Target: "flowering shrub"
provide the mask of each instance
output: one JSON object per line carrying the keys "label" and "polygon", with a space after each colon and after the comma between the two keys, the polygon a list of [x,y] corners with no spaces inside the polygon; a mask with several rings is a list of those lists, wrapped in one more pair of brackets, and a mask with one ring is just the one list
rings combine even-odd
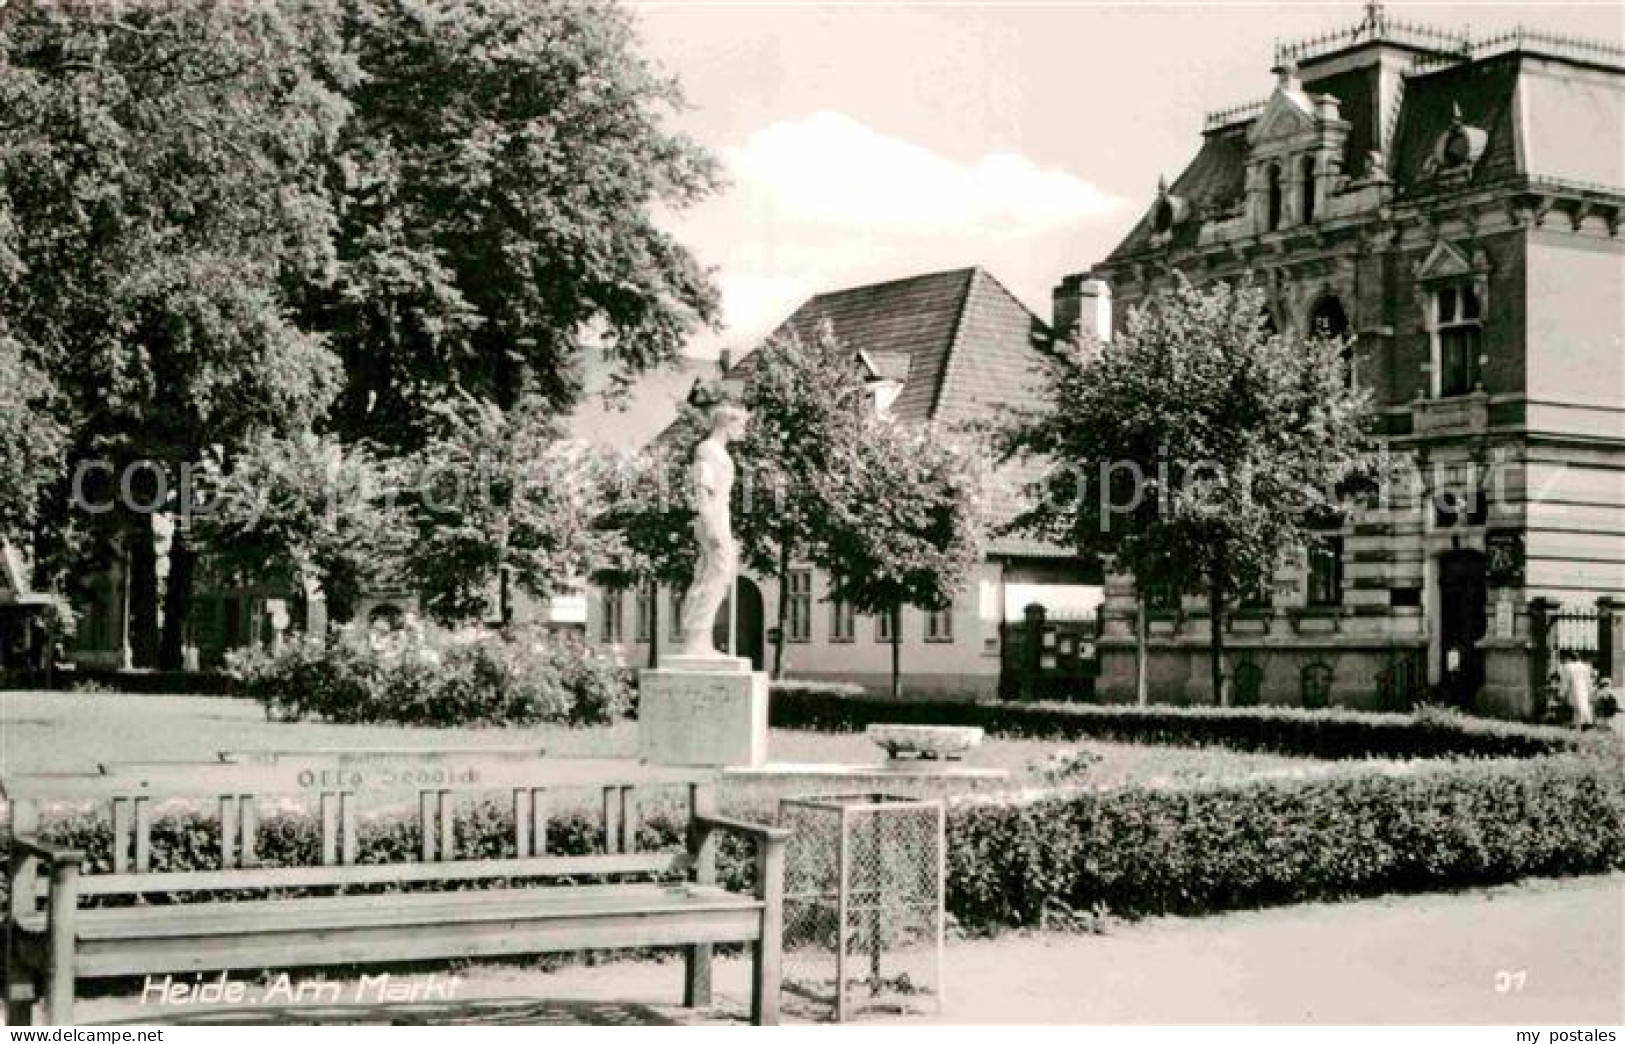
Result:
{"label": "flowering shrub", "polygon": [[608,722],[629,713],[632,695],[620,671],[578,643],[538,633],[476,630],[443,631],[411,623],[396,633],[341,628],[330,641],[293,641],[275,655],[258,649],[232,655],[227,662],[241,693],[259,700],[273,720],[323,719],[334,723],[434,726],[501,726],[549,722],[585,725]]}

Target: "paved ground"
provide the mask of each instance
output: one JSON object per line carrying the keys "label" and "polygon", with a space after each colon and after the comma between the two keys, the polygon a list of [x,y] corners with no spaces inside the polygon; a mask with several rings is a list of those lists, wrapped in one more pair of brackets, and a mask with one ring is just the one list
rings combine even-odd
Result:
{"label": "paved ground", "polygon": [[[1040,934],[951,943],[947,952],[948,1012],[925,1020],[955,1023],[1100,1024],[1420,1024],[1616,1025],[1625,1022],[1625,874],[1564,881],[1544,881],[1458,894],[1399,897],[1344,904],[1303,906],[1197,919],[1161,919],[1117,927],[1104,937]],[[542,973],[509,968],[475,968],[458,984],[461,1003],[421,1005],[385,1012],[332,1008],[302,1014],[325,1021],[612,1023],[684,1023],[740,1020],[749,994],[745,961],[727,960],[718,968],[719,1009],[701,1020],[672,1003],[682,987],[680,963],[627,962]],[[119,1022],[153,1014],[128,999],[87,1002],[82,1018]],[[262,1011],[259,1021],[286,1017]]]}

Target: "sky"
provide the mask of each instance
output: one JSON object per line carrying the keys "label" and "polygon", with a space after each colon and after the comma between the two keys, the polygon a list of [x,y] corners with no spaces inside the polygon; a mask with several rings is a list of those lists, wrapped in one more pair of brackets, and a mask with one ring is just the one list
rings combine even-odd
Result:
{"label": "sky", "polygon": [[[724,299],[724,331],[697,336],[691,352],[708,357],[727,347],[736,359],[812,293],[979,263],[1047,319],[1050,289],[1064,276],[1102,260],[1152,202],[1159,175],[1172,180],[1197,149],[1205,112],[1265,97],[1271,91],[1274,44],[1353,25],[1365,17],[1360,0],[1307,3],[1100,4],[1057,2],[904,3],[716,2],[631,2],[647,55],[682,83],[689,105],[676,124],[720,157],[729,187],[691,211],[668,219],[669,227],[715,271]],[[1389,16],[1454,29],[1467,27],[1476,39],[1516,25],[1625,44],[1625,0],[1603,3],[1385,4]]]}

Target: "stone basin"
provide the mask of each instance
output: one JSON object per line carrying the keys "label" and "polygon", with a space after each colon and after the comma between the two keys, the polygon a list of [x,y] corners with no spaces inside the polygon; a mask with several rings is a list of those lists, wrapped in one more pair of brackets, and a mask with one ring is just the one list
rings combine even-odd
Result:
{"label": "stone basin", "polygon": [[888,756],[893,759],[909,757],[931,760],[956,760],[980,744],[984,735],[983,730],[977,727],[893,724],[874,724],[867,727],[866,734],[870,740],[887,751]]}

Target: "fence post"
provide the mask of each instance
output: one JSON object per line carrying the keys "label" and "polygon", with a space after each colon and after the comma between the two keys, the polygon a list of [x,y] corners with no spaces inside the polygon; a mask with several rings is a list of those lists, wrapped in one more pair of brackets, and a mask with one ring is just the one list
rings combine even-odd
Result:
{"label": "fence post", "polygon": [[1625,685],[1625,599],[1605,595],[1597,598],[1597,670],[1600,677],[1610,678],[1612,686],[1617,689]]}
{"label": "fence post", "polygon": [[1024,608],[1024,628],[1020,685],[1020,692],[1022,700],[1032,700],[1038,698],[1039,681],[1042,669],[1043,635],[1045,626],[1046,610],[1041,603],[1031,603]]}
{"label": "fence post", "polygon": [[1530,623],[1529,679],[1533,718],[1538,721],[1545,717],[1546,707],[1546,681],[1550,667],[1551,644],[1549,639],[1553,615],[1562,607],[1555,600],[1538,596],[1530,601],[1528,607]]}

